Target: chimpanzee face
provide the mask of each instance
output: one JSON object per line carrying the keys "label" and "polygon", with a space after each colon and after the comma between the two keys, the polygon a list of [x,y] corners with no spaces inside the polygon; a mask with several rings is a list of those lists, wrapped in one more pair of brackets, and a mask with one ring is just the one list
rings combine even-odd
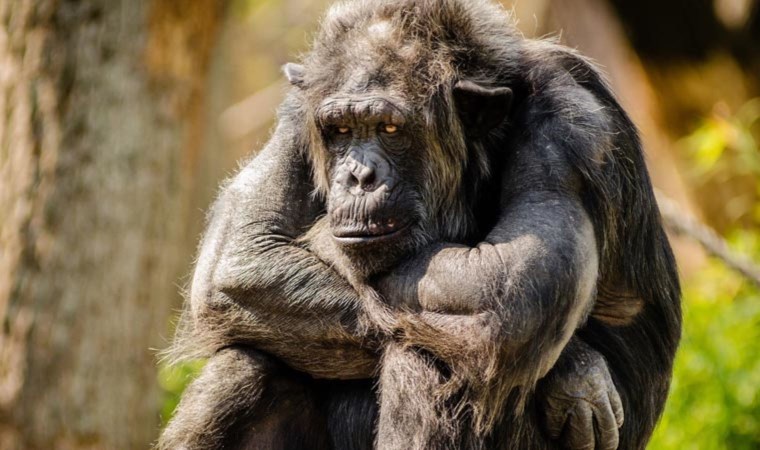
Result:
{"label": "chimpanzee face", "polygon": [[349,81],[332,85],[321,80],[317,88],[310,85],[304,66],[289,64],[284,67],[289,80],[309,98],[312,132],[309,152],[319,192],[325,195],[331,234],[341,251],[359,266],[368,268],[365,272],[374,272],[388,267],[405,255],[431,240],[461,235],[465,205],[461,194],[463,183],[477,184],[477,179],[464,180],[464,167],[473,163],[469,148],[506,119],[513,92],[507,87],[484,86],[468,80],[451,80],[430,97],[414,92],[408,79],[388,71],[353,67],[353,72],[338,78]]}
{"label": "chimpanzee face", "polygon": [[362,252],[382,246],[386,252],[394,253],[408,246],[420,221],[418,213],[421,199],[419,183],[422,179],[423,149],[419,148],[422,143],[415,136],[415,122],[402,102],[382,93],[329,96],[318,109],[316,117],[330,160],[330,183],[327,205],[332,234],[337,243],[348,252]]}

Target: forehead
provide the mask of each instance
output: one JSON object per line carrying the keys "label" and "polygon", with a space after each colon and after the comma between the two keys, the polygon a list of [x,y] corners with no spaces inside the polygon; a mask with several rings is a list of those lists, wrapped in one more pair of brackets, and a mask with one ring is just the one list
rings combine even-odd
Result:
{"label": "forehead", "polygon": [[348,120],[367,121],[380,121],[392,123],[403,124],[408,113],[402,101],[394,98],[381,91],[362,94],[347,94],[341,93],[327,97],[317,108],[317,115],[322,123],[338,123]]}
{"label": "forehead", "polygon": [[316,52],[316,57],[311,68],[317,75],[322,95],[333,96],[362,96],[373,92],[379,96],[395,98],[394,103],[404,102],[415,77],[419,77],[420,58],[422,46],[420,42],[389,19],[376,18],[354,26],[329,39],[324,47]]}

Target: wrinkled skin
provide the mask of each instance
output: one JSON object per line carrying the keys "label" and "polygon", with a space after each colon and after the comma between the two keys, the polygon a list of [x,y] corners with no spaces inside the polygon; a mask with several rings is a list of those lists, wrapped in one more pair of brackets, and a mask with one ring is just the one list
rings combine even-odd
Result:
{"label": "wrinkled skin", "polygon": [[368,0],[332,10],[304,66],[287,65],[286,73],[294,87],[280,110],[278,128],[262,153],[225,186],[210,215],[176,347],[181,356],[211,355],[210,363],[184,397],[158,446],[162,448],[372,448],[464,448],[644,448],[664,404],[680,329],[679,291],[675,266],[660,222],[635,129],[589,62],[558,45],[520,38],[499,10],[485,1],[431,0]]}
{"label": "wrinkled skin", "polygon": [[618,430],[624,423],[624,413],[621,400],[602,356],[581,341],[572,340],[567,347],[575,346],[572,358],[561,358],[542,382],[543,392],[539,394],[548,432],[552,438],[562,441],[568,448],[576,450],[592,450],[596,448],[607,450],[617,449],[619,443]]}
{"label": "wrinkled skin", "polygon": [[389,92],[377,91],[370,94],[362,93],[358,95],[345,94],[328,97],[318,109],[317,117],[332,166],[327,204],[327,214],[331,236],[336,242],[358,276],[365,276],[383,271],[414,249],[414,242],[422,230],[417,212],[421,206],[416,181],[421,179],[423,160],[408,157],[421,144],[405,126],[410,117],[397,106],[399,102],[388,101]]}

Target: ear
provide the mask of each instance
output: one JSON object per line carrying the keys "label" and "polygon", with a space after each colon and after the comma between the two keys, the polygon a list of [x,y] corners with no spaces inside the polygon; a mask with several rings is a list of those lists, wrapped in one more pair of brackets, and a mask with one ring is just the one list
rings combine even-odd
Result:
{"label": "ear", "polygon": [[512,89],[505,87],[492,88],[483,86],[468,80],[461,80],[456,83],[453,90],[453,97],[466,133],[476,136],[483,136],[503,122],[509,114],[513,97]]}
{"label": "ear", "polygon": [[283,72],[288,80],[292,85],[300,88],[304,86],[305,78],[305,69],[303,65],[292,63],[286,63],[282,68]]}

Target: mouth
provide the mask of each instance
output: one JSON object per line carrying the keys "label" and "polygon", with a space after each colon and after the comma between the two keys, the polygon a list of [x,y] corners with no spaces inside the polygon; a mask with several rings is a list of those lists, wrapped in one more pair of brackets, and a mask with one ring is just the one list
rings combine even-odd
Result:
{"label": "mouth", "polygon": [[345,245],[353,245],[374,243],[378,243],[387,241],[391,241],[402,234],[411,227],[411,223],[407,223],[400,226],[368,227],[354,228],[339,228],[333,230],[333,238],[339,243]]}

